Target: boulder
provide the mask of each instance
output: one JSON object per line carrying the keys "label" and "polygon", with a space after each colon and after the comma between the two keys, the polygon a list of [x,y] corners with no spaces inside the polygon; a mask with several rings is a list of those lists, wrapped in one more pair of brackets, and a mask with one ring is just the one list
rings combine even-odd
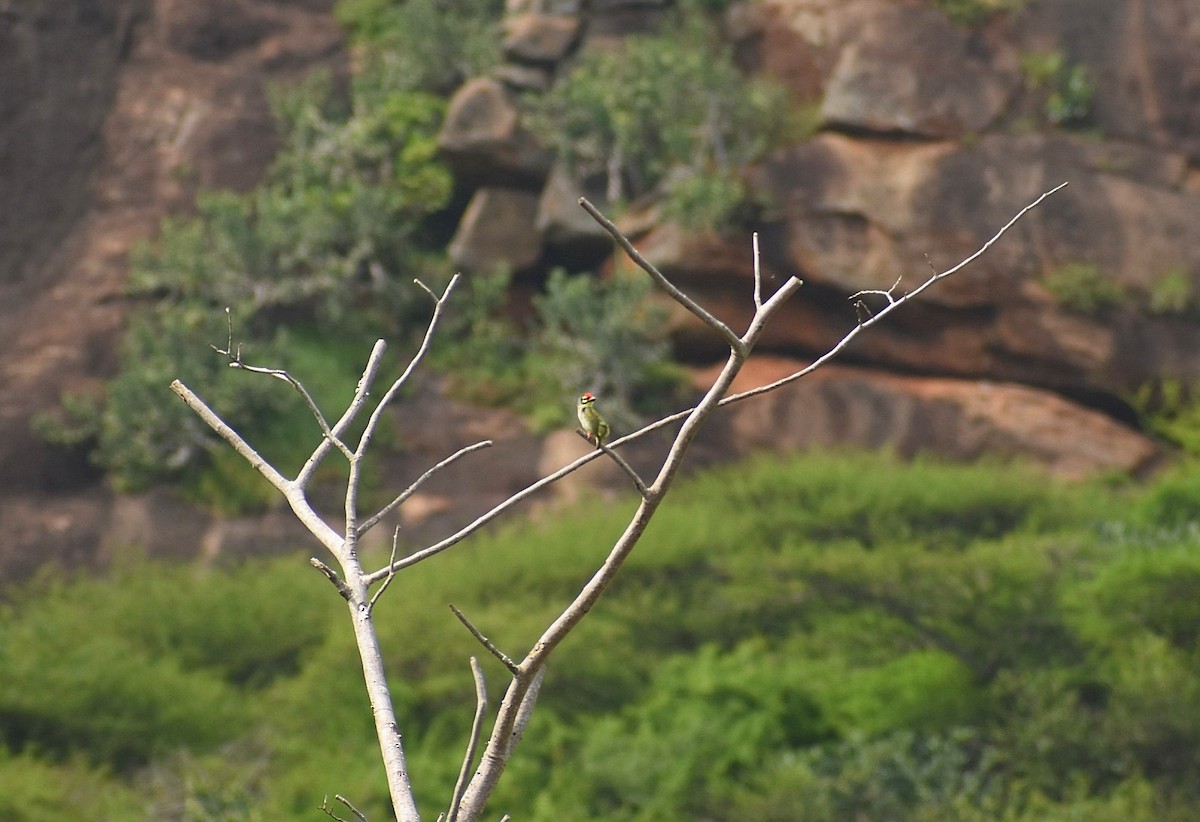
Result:
{"label": "boulder", "polygon": [[[1152,469],[1164,456],[1156,443],[1106,416],[1051,393],[1011,383],[902,376],[873,369],[828,366],[785,387],[722,409],[697,442],[712,457],[714,448],[726,456],[744,456],[758,451],[785,453],[814,448],[845,447],[889,448],[906,457],[931,453],[966,462],[987,455],[1040,466],[1059,476],[1074,479],[1114,472],[1137,474]],[[735,381],[733,393],[764,385],[802,369],[808,362],[767,357],[751,359]],[[716,371],[697,373],[697,386],[707,386]]]}
{"label": "boulder", "polygon": [[482,184],[517,185],[534,188],[539,187],[549,173],[553,154],[521,125],[517,108],[502,84],[491,77],[478,77],[467,82],[456,92],[450,102],[444,123],[437,139],[439,151],[451,167],[457,179],[468,184]]}
{"label": "boulder", "polygon": [[613,238],[578,204],[583,192],[570,173],[559,163],[551,173],[539,198],[535,226],[548,246],[552,247],[562,257],[584,265],[592,264],[613,248]]}
{"label": "boulder", "polygon": [[487,273],[501,266],[515,272],[528,268],[541,256],[542,240],[534,225],[538,207],[538,196],[525,190],[489,187],[479,189],[473,196],[460,222],[448,249],[451,260],[455,266],[467,272]]}
{"label": "boulder", "polygon": [[1010,42],[994,40],[955,25],[931,3],[896,3],[889,0],[860,0],[846,3],[837,11],[832,47],[838,54],[826,82],[820,120],[828,126],[885,134],[898,133],[928,137],[955,137],[982,130],[997,119],[1021,82],[1017,52]]}
{"label": "boulder", "polygon": [[502,45],[505,56],[509,59],[521,63],[554,64],[563,59],[577,42],[581,28],[580,18],[576,15],[555,15],[529,13],[511,17],[505,21],[505,37]]}

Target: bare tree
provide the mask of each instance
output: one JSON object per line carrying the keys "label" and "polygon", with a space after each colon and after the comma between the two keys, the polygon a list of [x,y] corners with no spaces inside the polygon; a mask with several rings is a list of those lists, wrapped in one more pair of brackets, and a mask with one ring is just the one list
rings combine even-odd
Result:
{"label": "bare tree", "polygon": [[[359,556],[360,539],[443,467],[492,443],[484,440],[462,449],[432,467],[380,510],[364,518],[359,511],[358,496],[363,461],[384,412],[424,358],[459,277],[454,276],[440,296],[418,282],[434,300],[434,310],[423,340],[408,366],[375,404],[356,445],[344,439],[354,419],[365,410],[387,346],[382,339],[376,342],[349,406],[332,426],[299,380],[285,371],[244,364],[231,339],[223,351],[232,366],[285,381],[303,397],[324,436],[294,479],[282,475],[187,387],[176,379],[171,389],[284,496],[297,517],[336,560],[337,569],[315,557],[309,562],[329,579],[348,605],[396,818],[406,822],[420,819],[406,764],[401,728],[394,711],[373,619],[373,608],[396,574],[453,546],[523,500],[596,458],[611,458],[623,469],[641,500],[621,536],[587,582],[520,659],[507,655],[456,608],[454,613],[483,647],[503,664],[511,676],[481,755],[478,751],[487,714],[486,686],[476,658],[471,661],[477,697],[476,712],[457,784],[440,819],[459,822],[479,819],[527,726],[552,652],[592,609],[634,549],[677,476],[686,453],[700,427],[718,407],[778,389],[813,372],[844,350],[856,337],[929,288],[979,258],[1022,217],[1067,183],[1045,192],[1019,212],[989,240],[957,266],[931,276],[909,293],[898,292],[899,280],[890,289],[859,292],[850,297],[858,312],[858,323],[825,354],[805,368],[772,383],[733,395],[726,394],[774,312],[802,286],[794,276],[766,296],[754,237],[753,318],[741,336],[686,295],[638,253],[628,239],[587,200],[579,202],[653,281],[724,340],[730,351],[725,365],[699,403],[596,449],[525,488],[453,534],[408,556],[398,557],[395,537],[389,563],[372,571],[365,570]],[[326,523],[311,506],[306,490],[319,464],[335,450],[349,463],[343,526],[339,532]],[[654,479],[646,481],[614,450],[654,431],[682,421]],[[345,797],[336,797],[358,819],[365,818]],[[326,801],[320,809],[339,819]]]}

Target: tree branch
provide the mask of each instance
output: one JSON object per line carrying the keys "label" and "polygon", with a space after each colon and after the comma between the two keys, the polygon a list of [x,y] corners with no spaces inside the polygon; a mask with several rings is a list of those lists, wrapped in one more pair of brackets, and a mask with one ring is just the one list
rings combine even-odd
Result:
{"label": "tree branch", "polygon": [[404,371],[394,382],[376,406],[370,417],[354,453],[360,456],[364,453],[372,438],[384,411],[424,358],[429,349],[435,332],[450,294],[461,279],[461,274],[454,274],[439,298],[419,280],[413,281],[435,299],[434,312],[429,322],[421,344]]}
{"label": "tree branch", "polygon": [[343,538],[325,523],[309,504],[302,484],[289,480],[268,463],[235,431],[227,424],[193,392],[179,380],[174,380],[170,386],[171,390],[185,402],[197,415],[282,494],[301,523],[335,556],[339,555],[343,546]]}
{"label": "tree branch", "polygon": [[[976,252],[951,269],[937,273],[909,293],[896,296],[897,283],[885,291],[859,292],[850,299],[881,295],[887,303],[875,314],[861,320],[831,349],[807,367],[773,383],[733,395],[726,394],[772,316],[802,285],[796,277],[789,278],[767,301],[762,299],[762,276],[755,236],[754,314],[742,337],[677,289],[638,253],[629,241],[585,199],[580,204],[609,231],[626,252],[666,292],[721,335],[731,349],[724,368],[696,406],[661,419],[584,456],[513,495],[448,538],[397,561],[397,537],[388,566],[368,574],[361,568],[356,547],[359,537],[401,503],[441,467],[489,442],[467,447],[430,469],[391,503],[360,526],[357,522],[356,502],[363,459],[385,408],[424,358],[448,298],[460,276],[453,277],[440,297],[418,282],[435,301],[434,312],[420,346],[400,378],[395,381],[374,408],[356,447],[349,454],[341,438],[356,413],[364,406],[386,345],[377,341],[349,408],[331,429],[314,402],[309,403],[324,435],[296,480],[289,480],[271,466],[179,380],[171,388],[211,427],[285,496],[297,516],[341,563],[341,575],[319,560],[311,560],[348,602],[396,817],[404,822],[419,819],[372,616],[372,608],[398,571],[450,547],[532,494],[605,452],[621,465],[642,494],[637,510],[601,565],[518,663],[507,657],[453,606],[452,610],[474,636],[513,673],[474,776],[463,785],[478,744],[485,699],[481,673],[476,676],[477,706],[475,726],[451,805],[451,817],[457,821],[477,820],[526,728],[547,670],[547,657],[596,604],[641,537],[679,471],[684,456],[701,425],[721,406],[773,390],[813,372],[842,351],[856,336],[935,284],[980,257],[1023,216],[1066,183],[1046,192],[1022,210]],[[338,447],[351,465],[346,497],[344,534],[339,535],[314,513],[305,496],[305,486],[316,466],[333,447]],[[655,479],[648,487],[613,449],[679,420],[683,421]],[[306,396],[302,386],[283,371],[248,369],[288,381]],[[384,585],[369,598],[369,586],[382,580]],[[352,804],[335,797],[357,814]]]}
{"label": "tree branch", "polygon": [[675,286],[654,266],[644,258],[641,254],[613,223],[609,220],[587,199],[580,197],[579,204],[615,239],[632,261],[645,271],[664,291],[721,336],[731,348],[740,349],[742,344],[737,335],[724,323],[694,301]]}
{"label": "tree branch", "polygon": [[[658,474],[626,528],[599,569],[535,643],[520,664],[520,673],[509,685],[480,764],[463,798],[464,819],[477,819],[503,771],[519,736],[518,728],[533,693],[533,683],[545,673],[547,657],[595,605],[641,537],[682,464],[683,456],[701,425],[719,406],[771,389],[758,389],[729,397],[725,395],[773,313],[803,284],[793,276],[763,304],[756,248],[755,313],[744,335],[731,341],[729,358],[717,378],[696,407],[673,415],[609,444],[614,448],[682,418],[683,423]],[[856,325],[844,338],[814,364],[772,386],[778,387],[800,377],[832,359],[866,328],[878,322],[912,298],[980,256],[1022,216],[1059,188],[1058,186],[1022,210],[974,254],[955,267],[930,278],[911,293],[896,298],[890,289],[886,294],[888,303],[878,314]],[[631,244],[607,221],[601,220],[631,257],[657,281],[662,277],[650,265],[643,265]],[[595,218],[599,214],[583,199],[581,203]],[[686,302],[679,300],[704,320],[707,312],[699,313]]]}
{"label": "tree branch", "polygon": [[[432,467],[426,471],[406,489],[378,512],[359,526],[358,535],[363,535],[373,527],[384,517],[402,504],[428,480],[439,471],[471,452],[493,446],[493,440],[484,440],[461,449]],[[392,562],[396,561],[393,556]]]}
{"label": "tree branch", "polygon": [[314,557],[309,560],[310,564],[324,575],[334,586],[342,598],[349,602],[352,598],[353,594],[351,590],[336,572],[325,563]]}
{"label": "tree branch", "polygon": [[[372,596],[368,604],[368,612],[372,612],[377,602],[395,578],[395,573],[390,573],[384,580],[382,584]],[[398,549],[398,537],[400,528],[398,525],[394,531],[389,566],[394,563],[396,554]]]}
{"label": "tree branch", "polygon": [[476,657],[472,656],[470,662],[476,691],[477,701],[475,714],[460,772],[455,786],[451,804],[446,816],[448,822],[457,822],[461,801],[467,785],[468,774],[474,761],[482,729],[483,720],[486,713],[487,702],[486,685],[483,672]]}
{"label": "tree branch", "polygon": [[520,673],[518,665],[506,654],[502,651],[488,638],[474,626],[461,610],[452,604],[448,605],[452,612],[467,629],[484,647],[490,653],[506,667],[512,674],[516,675]]}
{"label": "tree branch", "polygon": [[228,330],[227,348],[209,347],[229,360],[228,366],[252,373],[270,376],[288,383],[303,399],[329,443],[335,446],[349,459],[351,451],[331,428],[314,399],[302,383],[285,370],[246,365],[241,358],[241,345],[234,346],[231,308],[226,307],[225,312],[227,316]]}
{"label": "tree branch", "polygon": [[586,441],[601,450],[613,460],[629,477],[641,496],[645,498],[649,492],[644,482],[628,462],[609,447],[598,440],[593,441],[589,435],[581,429],[576,429],[576,433]]}
{"label": "tree branch", "polygon": [[[356,386],[354,395],[346,410],[332,430],[335,436],[340,437],[349,427],[359,412],[364,406],[369,395],[370,389],[378,373],[387,345],[384,340],[378,339],[374,345],[363,372]],[[296,483],[306,485],[317,468],[327,455],[333,443],[324,439],[313,452],[297,476]],[[346,453],[348,461],[351,455]]]}
{"label": "tree branch", "polygon": [[[367,817],[360,811],[347,799],[338,793],[334,798],[348,809],[354,816],[358,822],[368,822]],[[350,821],[336,815],[333,811],[328,802],[328,796],[325,796],[319,809],[338,822],[348,822]]]}

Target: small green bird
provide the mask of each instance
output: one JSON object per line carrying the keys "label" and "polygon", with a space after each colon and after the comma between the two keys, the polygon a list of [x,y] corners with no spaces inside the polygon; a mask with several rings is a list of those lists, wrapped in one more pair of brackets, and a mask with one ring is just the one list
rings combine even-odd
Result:
{"label": "small green bird", "polygon": [[595,408],[595,396],[588,391],[579,398],[577,406],[577,415],[581,426],[589,441],[595,441],[598,448],[610,434],[610,426]]}

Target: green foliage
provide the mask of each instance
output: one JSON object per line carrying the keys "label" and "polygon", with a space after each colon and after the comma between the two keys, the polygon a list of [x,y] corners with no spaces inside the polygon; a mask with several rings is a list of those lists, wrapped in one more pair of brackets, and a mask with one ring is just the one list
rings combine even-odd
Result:
{"label": "green foliage", "polygon": [[0,646],[5,675],[0,683],[0,739],[9,749],[62,757],[86,753],[91,761],[128,769],[182,745],[203,752],[237,735],[253,717],[247,693],[299,668],[304,650],[320,642],[326,626],[297,596],[276,590],[281,581],[274,566],[247,568],[236,574],[196,572],[188,569],[137,566],[104,581],[91,580],[27,590],[6,610]]}
{"label": "green foliage", "polygon": [[1196,297],[1195,288],[1189,271],[1183,267],[1174,267],[1165,271],[1155,279],[1149,290],[1147,307],[1150,312],[1157,315],[1180,316],[1191,313],[1196,308]]}
{"label": "green foliage", "polygon": [[665,183],[669,213],[694,228],[724,227],[747,201],[739,177],[743,169],[794,130],[785,90],[764,81],[744,79],[701,15],[686,14],[670,35],[628,37],[618,49],[591,51],[546,94],[529,100],[531,124],[580,177],[605,179],[609,199],[618,202],[634,199]]}
{"label": "green foliage", "polygon": [[[1195,530],[1156,520],[1164,485],[1131,497],[1128,489],[1060,485],[1009,465],[951,466],[838,453],[729,468],[683,483],[668,500],[621,578],[556,654],[531,725],[494,801],[494,811],[518,811],[531,820],[860,819],[1033,822],[1044,819],[1187,820],[1200,797],[1194,751],[1200,744],[1200,687],[1195,682],[1200,564]],[[12,591],[0,621],[0,780],[20,786],[0,799],[17,819],[143,818],[137,796],[153,815],[189,819],[288,819],[311,814],[324,794],[343,793],[374,818],[387,816],[387,794],[345,608],[323,579],[298,557],[207,571],[138,563],[104,579],[87,578]],[[509,654],[525,650],[604,556],[636,501],[617,499],[476,537],[400,576],[375,612],[422,811],[434,817],[454,782],[474,703],[466,659],[480,649],[444,608],[452,601]],[[491,690],[507,680],[501,666],[483,657]],[[56,777],[73,790],[50,791]]]}
{"label": "green foliage", "polygon": [[335,18],[366,46],[363,50],[371,68],[368,74],[393,87],[448,93],[468,78],[482,74],[499,62],[501,37],[497,29],[505,6],[501,0],[341,0],[335,8]]}
{"label": "green foliage", "polygon": [[0,745],[0,784],[5,787],[0,793],[0,817],[11,822],[69,822],[82,819],[129,820],[140,819],[143,806],[142,798],[134,788],[117,782],[106,769],[95,767],[77,758],[56,764],[31,753],[13,755]]}
{"label": "green foliage", "polygon": [[[1180,449],[1189,457],[1200,456],[1200,404],[1195,400],[1197,386],[1186,386],[1176,379],[1165,378],[1145,383],[1133,396],[1132,403],[1138,411],[1144,425],[1155,434]],[[1183,487],[1180,494],[1175,494],[1170,483],[1163,485],[1164,503],[1168,502],[1165,496],[1178,496],[1177,506],[1183,511],[1200,511],[1200,507],[1185,498],[1190,489]],[[1178,524],[1180,519],[1170,514],[1169,524]],[[1183,473],[1189,475],[1194,473],[1192,466],[1185,466]]]}
{"label": "green foliage", "polygon": [[682,370],[672,365],[665,333],[665,311],[651,299],[651,285],[645,278],[620,276],[602,279],[557,269],[550,274],[543,293],[534,298],[535,316],[523,331],[508,314],[506,303],[509,274],[503,271],[470,279],[470,295],[451,317],[446,328],[455,343],[436,358],[452,374],[458,394],[474,401],[505,403],[520,409],[538,430],[548,430],[572,423],[576,398],[587,389],[599,395],[604,416],[619,431],[628,431],[646,414],[659,411],[678,401],[684,378]]}
{"label": "green foliage", "polygon": [[987,801],[997,790],[996,782],[979,763],[980,740],[978,734],[966,729],[943,735],[927,735],[904,731],[873,738],[857,734],[840,742],[777,758],[734,795],[733,811],[723,817],[729,819],[788,820],[802,808],[805,820],[836,822],[849,819],[926,820],[934,819],[959,820],[973,806]]}
{"label": "green foliage", "polygon": [[1059,303],[1066,308],[1081,314],[1096,315],[1123,303],[1127,295],[1121,284],[1104,275],[1096,265],[1088,263],[1069,263],[1045,275],[1043,283]]}
{"label": "green foliage", "polygon": [[[1162,528],[1175,529],[1178,534],[1185,528],[1195,528],[1200,526],[1200,473],[1193,459],[1164,476],[1144,499],[1138,510],[1145,521]],[[1200,429],[1188,426],[1186,437],[1196,437]]]}
{"label": "green foliage", "polygon": [[[263,484],[247,469],[209,460],[217,439],[189,409],[168,397],[166,386],[176,377],[203,395],[215,411],[272,457],[294,464],[315,430],[311,416],[281,383],[230,371],[225,357],[211,350],[231,343],[246,362],[284,368],[317,362],[317,382],[352,384],[370,334],[407,334],[428,316],[428,296],[411,283],[410,275],[426,266],[422,248],[423,222],[446,203],[452,186],[448,172],[434,161],[435,137],[443,103],[429,95],[392,87],[368,72],[357,81],[347,110],[341,111],[327,78],[316,77],[294,91],[276,94],[274,104],[285,141],[264,181],[251,193],[205,192],[198,198],[196,216],[165,220],[158,240],[139,249],[133,258],[129,289],[148,301],[133,317],[122,355],[122,371],[109,385],[104,407],[76,406],[64,424],[44,426],[59,442],[95,435],[97,461],[112,472],[119,488],[135,489],[191,471],[191,496],[233,513],[264,505]],[[309,347],[308,330],[325,338]],[[283,326],[306,329],[299,335],[282,331]],[[354,350],[327,341],[355,343]],[[214,473],[194,475],[205,465]]]}
{"label": "green foliage", "polygon": [[[709,644],[690,656],[668,659],[659,668],[648,695],[624,711],[591,724],[586,735],[576,741],[581,772],[567,770],[552,774],[547,794],[558,794],[553,801],[545,794],[537,809],[538,818],[593,818],[597,816],[653,820],[703,813],[706,787],[750,775],[755,769],[763,750],[810,744],[829,737],[830,731],[813,700],[796,686],[801,672],[797,661],[783,658],[762,643],[751,642],[725,654]],[[589,793],[577,791],[581,775]]]}
{"label": "green foliage", "polygon": [[[100,415],[97,460],[112,472],[119,490],[138,490],[161,478],[178,477],[185,469],[202,463],[219,440],[184,403],[171,401],[165,389],[175,379],[204,392],[207,402],[224,418],[241,427],[253,420],[271,419],[283,406],[285,398],[277,385],[229,370],[225,359],[211,350],[207,343],[221,340],[221,316],[214,311],[207,314],[197,311],[184,312],[167,309],[149,311],[133,318],[122,348],[126,367],[108,386],[107,400]],[[270,356],[281,354],[273,344],[246,346],[246,356]]]}
{"label": "green foliage", "polygon": [[1027,89],[1044,96],[1042,107],[1046,119],[1051,125],[1060,126],[1078,125],[1086,121],[1092,110],[1095,87],[1088,69],[1082,65],[1068,65],[1062,52],[1056,50],[1026,54],[1022,57],[1021,66]]}
{"label": "green foliage", "polygon": [[669,367],[669,346],[665,336],[666,310],[650,299],[652,285],[643,277],[615,276],[603,281],[586,275],[571,276],[561,269],[551,272],[543,295],[536,298],[537,330],[531,348],[531,370],[535,383],[551,387],[553,397],[571,397],[571,403],[556,402],[549,406],[553,413],[564,415],[541,421],[561,423],[565,415],[573,415],[574,398],[589,389],[602,399],[603,412],[615,431],[628,430],[647,412],[659,409],[675,396],[682,375]]}
{"label": "green foliage", "polygon": [[1014,13],[1018,12],[1028,5],[1029,0],[934,0],[937,6],[952,20],[959,25],[968,26],[980,26],[995,16],[1004,13]]}
{"label": "green foliage", "polygon": [[443,105],[436,98],[405,90],[377,94],[378,100],[353,96],[349,113],[339,113],[327,79],[318,76],[294,91],[277,93],[273,102],[285,141],[264,181],[248,195],[209,191],[198,198],[196,217],[166,221],[157,244],[143,248],[134,259],[129,286],[134,293],[166,298],[181,309],[232,309],[241,335],[257,333],[284,318],[311,317],[333,329],[342,329],[349,315],[371,329],[393,330],[415,301],[423,307],[425,295],[409,285],[401,286],[400,273],[412,270],[421,260],[414,252],[422,220],[441,207],[449,196],[451,181],[445,169],[434,163],[435,135]]}

